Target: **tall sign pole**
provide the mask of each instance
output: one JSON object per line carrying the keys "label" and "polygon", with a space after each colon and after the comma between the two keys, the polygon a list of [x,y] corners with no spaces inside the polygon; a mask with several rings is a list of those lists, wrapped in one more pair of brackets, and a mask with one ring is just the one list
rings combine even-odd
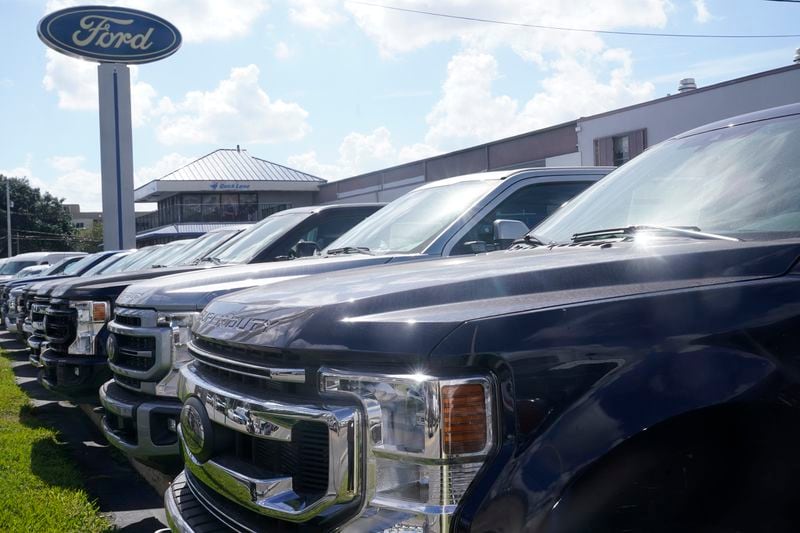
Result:
{"label": "tall sign pole", "polygon": [[165,58],[176,52],[181,43],[181,34],[175,26],[158,16],[142,11],[120,7],[96,6],[79,6],[60,10],[49,14],[40,21],[37,30],[40,39],[48,46],[64,54],[100,63],[98,68],[101,159],[101,172],[104,249],[109,250],[135,247],[135,228],[130,80],[128,64],[146,63]]}
{"label": "tall sign pole", "polygon": [[10,189],[11,180],[7,176],[6,181],[6,203],[7,225],[7,230],[8,258],[11,258],[13,254],[12,246],[11,229],[11,212]]}
{"label": "tall sign pole", "polygon": [[131,248],[135,247],[135,220],[133,190],[133,165],[130,78],[128,65],[109,63],[103,63],[98,66],[100,135],[104,248],[108,250]]}

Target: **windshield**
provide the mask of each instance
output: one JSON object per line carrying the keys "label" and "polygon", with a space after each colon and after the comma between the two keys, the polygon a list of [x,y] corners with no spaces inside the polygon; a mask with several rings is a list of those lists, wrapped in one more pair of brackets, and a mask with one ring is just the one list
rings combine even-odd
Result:
{"label": "windshield", "polygon": [[147,247],[131,252],[125,252],[121,253],[120,257],[112,261],[102,263],[84,275],[108,274],[126,271],[134,271],[140,262],[144,263],[148,257],[154,254],[157,248]]}
{"label": "windshield", "polygon": [[24,268],[38,264],[37,261],[23,261],[25,260],[16,261],[12,259],[4,265],[2,267],[0,270],[0,275],[13,275],[17,273]]}
{"label": "windshield", "polygon": [[77,260],[73,261],[64,268],[62,272],[65,275],[78,275],[91,265],[98,260],[97,255],[89,255]]}
{"label": "windshield", "polygon": [[706,232],[744,239],[792,237],[800,234],[800,116],[790,116],[716,130],[666,142],[634,159],[576,198],[531,232],[542,242],[568,242],[575,233],[640,225],[688,227]]}
{"label": "windshield", "polygon": [[496,180],[476,180],[459,182],[447,185],[414,190],[389,204],[357,225],[327,247],[325,251],[335,250],[340,248],[365,249],[373,253],[421,253],[436,237],[489,191],[498,185]]}
{"label": "windshield", "polygon": [[103,272],[108,269],[113,265],[119,262],[123,258],[131,255],[131,251],[122,251],[115,254],[109,255],[87,270],[81,272],[80,276],[91,276]]}
{"label": "windshield", "polygon": [[168,242],[160,248],[142,264],[137,263],[137,268],[142,269],[171,266],[173,258],[184,250],[193,240],[191,239],[186,239]]}
{"label": "windshield", "polygon": [[299,213],[295,212],[285,214],[277,213],[270,216],[239,234],[234,240],[221,250],[210,255],[222,263],[248,263],[267,247],[278,240],[292,228],[308,217],[312,213],[308,212]]}
{"label": "windshield", "polygon": [[237,233],[236,231],[225,231],[209,232],[196,239],[170,260],[170,265],[182,265],[191,263],[204,257],[218,248],[225,242],[231,240]]}
{"label": "windshield", "polygon": [[152,245],[138,250],[114,264],[110,269],[103,272],[105,274],[113,272],[130,271],[134,271],[145,268],[149,268],[153,265],[148,261],[165,246],[163,245]]}
{"label": "windshield", "polygon": [[14,275],[14,278],[24,278],[29,277],[35,275],[39,275],[44,272],[48,268],[45,266],[40,266],[36,265],[38,266],[29,267],[21,270]]}

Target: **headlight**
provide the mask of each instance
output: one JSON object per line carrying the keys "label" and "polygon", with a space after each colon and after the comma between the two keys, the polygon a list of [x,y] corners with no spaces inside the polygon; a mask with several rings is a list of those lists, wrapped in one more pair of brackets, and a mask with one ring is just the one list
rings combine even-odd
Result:
{"label": "headlight", "polygon": [[70,307],[76,310],[77,314],[77,324],[76,339],[69,348],[68,352],[72,354],[91,355],[95,354],[95,340],[98,334],[110,317],[110,306],[108,302],[83,301],[75,301],[68,303]]}
{"label": "headlight", "polygon": [[354,528],[375,531],[410,531],[431,532],[448,530],[451,518],[464,494],[482,466],[493,445],[493,416],[492,387],[489,378],[441,379],[422,375],[363,376],[324,371],[322,377],[321,389],[327,392],[345,392],[353,394],[361,400],[368,415],[368,509],[354,523]]}
{"label": "headlight", "polygon": [[199,313],[177,313],[173,314],[165,313],[159,313],[156,324],[160,327],[170,327],[172,334],[171,340],[172,350],[172,358],[173,368],[178,368],[192,359],[188,350],[188,344],[191,339],[191,329],[195,320],[200,314]]}
{"label": "headlight", "polygon": [[200,313],[195,312],[191,313],[158,313],[157,323],[158,327],[167,327],[171,329],[171,359],[172,367],[170,373],[156,385],[156,394],[166,396],[177,397],[177,390],[178,370],[185,364],[191,361],[192,357],[188,350],[188,344],[191,339],[191,328]]}

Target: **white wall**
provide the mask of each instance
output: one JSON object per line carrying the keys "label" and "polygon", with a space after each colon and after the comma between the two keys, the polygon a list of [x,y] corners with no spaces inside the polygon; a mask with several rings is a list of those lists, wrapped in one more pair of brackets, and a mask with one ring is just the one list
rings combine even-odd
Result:
{"label": "white wall", "polygon": [[545,158],[545,167],[571,166],[581,166],[581,152],[574,152],[572,153],[564,154],[557,156]]}
{"label": "white wall", "polygon": [[[647,128],[647,147],[652,146],[677,134],[711,122],[750,112],[777,106],[800,102],[800,64],[768,75],[735,81],[707,90],[689,91],[678,96],[598,117],[579,119],[578,142],[582,165],[594,165],[594,140],[643,128]],[[698,86],[702,89],[702,80],[697,80]]]}

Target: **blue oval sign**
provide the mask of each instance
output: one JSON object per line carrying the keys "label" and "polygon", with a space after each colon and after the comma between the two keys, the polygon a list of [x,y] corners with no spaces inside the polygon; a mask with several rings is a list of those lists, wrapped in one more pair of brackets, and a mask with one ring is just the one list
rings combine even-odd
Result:
{"label": "blue oval sign", "polygon": [[56,11],[44,17],[40,22],[37,29],[40,39],[48,46],[64,54],[101,62],[109,62],[130,64],[152,62],[166,57],[174,53],[181,45],[181,34],[175,26],[162,18],[142,11],[119,7],[95,6],[79,6]]}

